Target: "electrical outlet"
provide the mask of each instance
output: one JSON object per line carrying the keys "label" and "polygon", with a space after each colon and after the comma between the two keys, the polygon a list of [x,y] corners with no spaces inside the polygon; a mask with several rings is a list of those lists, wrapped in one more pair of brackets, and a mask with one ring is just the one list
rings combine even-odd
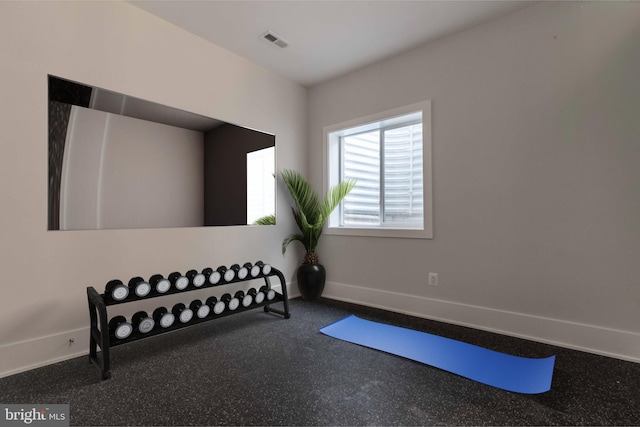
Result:
{"label": "electrical outlet", "polygon": [[438,273],[431,273],[431,271],[428,275],[428,285],[431,286],[438,286]]}

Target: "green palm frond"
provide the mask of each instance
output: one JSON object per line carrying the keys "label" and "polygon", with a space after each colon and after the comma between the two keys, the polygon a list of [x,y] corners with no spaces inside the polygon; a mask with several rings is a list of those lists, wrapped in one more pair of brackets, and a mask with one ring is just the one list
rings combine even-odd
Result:
{"label": "green palm frond", "polygon": [[319,204],[318,196],[309,183],[297,172],[290,170],[285,170],[280,173],[287,186],[296,206],[303,217],[306,217],[307,222],[314,223],[317,219],[316,217],[319,211]]}
{"label": "green palm frond", "polygon": [[337,184],[328,191],[323,201],[321,209],[321,214],[324,219],[323,224],[328,219],[330,215],[333,211],[353,188],[357,185],[355,180],[347,180]]}
{"label": "green palm frond", "polygon": [[259,218],[254,221],[252,225],[275,225],[276,223],[275,215],[274,214],[270,214]]}
{"label": "green palm frond", "polygon": [[282,251],[283,255],[284,255],[288,246],[291,242],[296,241],[296,240],[302,242],[304,245],[304,238],[305,237],[300,234],[291,234],[284,239],[282,245]]}
{"label": "green palm frond", "polygon": [[355,186],[355,180],[344,181],[333,187],[328,192],[321,203],[317,194],[310,185],[298,172],[290,170],[281,171],[281,176],[291,195],[295,205],[292,209],[293,215],[301,234],[288,236],[283,242],[282,248],[283,254],[290,243],[296,239],[304,245],[307,253],[314,252],[322,233],[323,228],[331,213]]}

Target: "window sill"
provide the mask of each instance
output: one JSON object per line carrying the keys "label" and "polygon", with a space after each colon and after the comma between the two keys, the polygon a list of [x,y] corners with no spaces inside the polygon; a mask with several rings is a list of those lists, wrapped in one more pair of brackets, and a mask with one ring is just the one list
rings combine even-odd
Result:
{"label": "window sill", "polygon": [[395,238],[430,239],[433,239],[433,234],[430,230],[413,229],[374,228],[332,227],[327,227],[324,233],[328,235],[349,236],[372,237]]}

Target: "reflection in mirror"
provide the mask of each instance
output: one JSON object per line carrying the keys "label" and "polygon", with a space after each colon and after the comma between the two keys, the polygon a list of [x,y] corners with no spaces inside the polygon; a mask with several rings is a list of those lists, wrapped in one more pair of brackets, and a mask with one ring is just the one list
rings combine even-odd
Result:
{"label": "reflection in mirror", "polygon": [[266,224],[275,223],[275,136],[125,95],[49,76],[49,167],[48,230],[149,228]]}
{"label": "reflection in mirror", "polygon": [[271,147],[263,148],[246,154],[247,186],[247,223],[264,223],[265,219],[269,212],[275,212],[275,198],[270,196],[275,193],[275,147]]}

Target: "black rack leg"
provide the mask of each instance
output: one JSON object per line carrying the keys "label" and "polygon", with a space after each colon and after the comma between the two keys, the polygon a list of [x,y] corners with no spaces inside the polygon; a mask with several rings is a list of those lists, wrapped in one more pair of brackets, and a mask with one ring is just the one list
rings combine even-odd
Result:
{"label": "black rack leg", "polygon": [[[87,288],[90,319],[90,336],[89,361],[97,366],[101,370],[102,380],[107,379],[111,377],[110,364],[110,345],[109,340],[106,307],[101,297],[93,287]],[[100,355],[98,355],[98,345],[101,350]]]}
{"label": "black rack leg", "polygon": [[[282,290],[283,302],[284,307],[284,311],[270,307],[270,305],[266,305],[264,308],[264,312],[273,312],[277,314],[284,315],[285,319],[289,319],[290,317],[287,288],[286,287],[286,283],[283,274],[279,271],[274,269],[275,274],[277,275],[280,281]],[[269,277],[264,277],[266,283],[268,288],[271,289],[271,285]]]}
{"label": "black rack leg", "polygon": [[89,356],[89,364],[93,363],[97,356],[97,343],[94,337],[94,333],[97,329],[97,318],[95,305],[92,302],[90,297],[88,295],[88,300],[90,319],[90,333]]}
{"label": "black rack leg", "polygon": [[102,364],[101,368],[102,372],[102,378],[103,380],[111,378],[110,361],[110,350],[108,339],[104,333],[103,338],[102,357]]}

